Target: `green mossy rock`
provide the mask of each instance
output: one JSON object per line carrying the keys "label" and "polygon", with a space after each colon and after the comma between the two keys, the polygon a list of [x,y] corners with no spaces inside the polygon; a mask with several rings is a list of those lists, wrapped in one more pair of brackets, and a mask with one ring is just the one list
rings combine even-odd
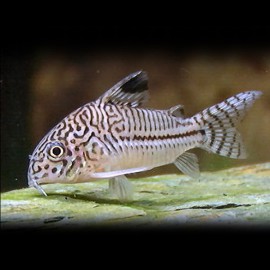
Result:
{"label": "green mossy rock", "polygon": [[55,184],[43,186],[49,197],[42,196],[33,188],[28,188],[1,193],[1,229],[25,228],[29,227],[38,229],[65,228],[100,226],[123,226],[144,228],[150,226],[177,225],[233,224],[248,224],[263,225],[270,224],[270,163],[255,165],[235,168],[223,171],[202,173],[200,179],[196,180],[184,175],[162,175],[154,177],[132,179],[135,189],[134,200],[130,202],[120,202],[110,196],[108,192],[108,181],[104,180],[96,182],[77,184]]}

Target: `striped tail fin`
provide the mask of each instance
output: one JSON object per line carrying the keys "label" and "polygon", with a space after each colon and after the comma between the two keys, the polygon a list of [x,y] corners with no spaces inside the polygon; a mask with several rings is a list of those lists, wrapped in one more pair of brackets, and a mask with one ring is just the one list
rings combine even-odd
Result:
{"label": "striped tail fin", "polygon": [[263,93],[259,91],[246,91],[248,92],[243,92],[231,97],[220,103],[204,110],[200,113],[196,114],[193,119],[199,126],[203,135],[203,142],[201,148],[206,150],[226,157],[242,159],[247,157],[240,134],[236,128],[237,124],[242,120],[245,114],[251,107],[257,98],[258,99]]}

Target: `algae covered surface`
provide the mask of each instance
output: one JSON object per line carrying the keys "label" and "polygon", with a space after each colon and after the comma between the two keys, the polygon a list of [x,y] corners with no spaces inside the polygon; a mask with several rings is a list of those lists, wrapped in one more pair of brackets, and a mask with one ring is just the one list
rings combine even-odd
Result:
{"label": "algae covered surface", "polygon": [[18,228],[55,229],[81,227],[88,228],[92,226],[106,227],[111,226],[126,226],[134,228],[145,228],[152,226],[174,225],[178,226],[185,225],[225,224],[236,225],[270,225],[270,163],[264,163],[215,172],[206,172],[201,174],[200,178],[196,180],[184,175],[179,174],[161,175],[153,177],[131,179],[135,189],[133,201],[121,202],[111,196],[108,191],[108,180],[79,184],[54,184],[42,186],[49,196],[46,197],[40,194],[33,188],[15,190],[1,194],[1,229],[8,229]]}

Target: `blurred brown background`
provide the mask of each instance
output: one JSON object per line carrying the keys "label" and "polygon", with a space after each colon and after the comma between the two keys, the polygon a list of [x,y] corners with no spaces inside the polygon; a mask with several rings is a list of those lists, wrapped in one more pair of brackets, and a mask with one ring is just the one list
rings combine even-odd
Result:
{"label": "blurred brown background", "polygon": [[[1,154],[3,168],[1,185],[4,190],[27,185],[26,174],[28,163],[28,156],[42,137],[65,116],[80,106],[97,98],[105,91],[130,73],[141,69],[148,72],[151,99],[147,106],[151,108],[164,109],[180,104],[184,104],[186,116],[190,116],[235,94],[240,92],[254,89],[263,91],[263,97],[256,102],[239,128],[243,137],[249,156],[247,160],[235,160],[208,153],[202,150],[196,150],[202,171],[220,169],[249,164],[269,161],[270,107],[270,48],[266,40],[262,39],[264,30],[261,34],[261,43],[253,43],[249,46],[244,45],[249,35],[242,35],[242,39],[234,39],[230,41],[231,35],[227,36],[224,44],[224,38],[216,40],[213,31],[206,31],[207,36],[195,31],[195,38],[191,29],[176,29],[183,39],[172,37],[175,31],[168,33],[168,29],[157,29],[141,34],[142,40],[134,39],[133,35],[118,37],[119,28],[101,38],[98,29],[94,29],[86,41],[79,39],[77,44],[73,39],[72,47],[64,43],[70,40],[65,36],[56,47],[54,42],[43,40],[33,46],[27,47],[25,43],[23,47],[29,49],[19,52],[17,47],[5,50],[3,65],[4,74],[2,83],[4,87],[2,106],[4,110],[2,116],[1,127],[5,129],[1,141],[4,150]],[[135,176],[141,176],[164,173],[179,173],[173,165],[169,165]]]}
{"label": "blurred brown background", "polygon": [[[82,105],[99,97],[102,93],[131,72],[142,69],[148,72],[149,78],[149,87],[151,98],[148,107],[152,108],[165,109],[178,104],[184,104],[187,117],[199,111],[239,92],[254,89],[262,90],[264,94],[261,100],[257,101],[252,109],[240,127],[249,155],[248,160],[238,161],[207,154],[204,150],[199,152],[202,170],[208,170],[269,160],[269,152],[270,148],[268,144],[270,129],[269,121],[270,117],[270,53],[241,54],[229,53],[214,55],[208,52],[204,52],[189,54],[167,54],[161,51],[139,53],[104,53],[91,55],[87,54],[76,61],[72,60],[66,55],[47,55],[38,61],[36,71],[32,78],[30,99],[31,101],[32,113],[29,117],[31,122],[31,142],[38,142],[46,132],[71,111]],[[158,173],[177,172],[174,168],[161,167]]]}

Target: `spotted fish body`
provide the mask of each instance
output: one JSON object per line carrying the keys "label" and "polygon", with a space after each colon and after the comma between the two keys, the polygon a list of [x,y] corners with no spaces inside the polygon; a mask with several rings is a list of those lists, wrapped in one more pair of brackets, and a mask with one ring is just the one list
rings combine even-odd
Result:
{"label": "spotted fish body", "polygon": [[240,135],[236,129],[237,124],[254,102],[261,95],[261,91],[249,91],[237,94],[216,105],[206,109],[190,118],[184,118],[183,107],[179,105],[167,110],[151,110],[140,107],[148,100],[148,80],[146,72],[140,71],[129,75],[106,92],[98,99],[79,108],[66,117],[49,132],[39,143],[30,158],[28,177],[29,186],[33,186],[46,195],[40,184],[51,183],[65,183],[86,182],[104,178],[110,178],[109,185],[111,191],[121,199],[131,199],[132,187],[124,175],[131,173],[149,170],[155,167],[173,163],[183,172],[193,177],[199,177],[198,161],[196,155],[186,151],[193,148],[201,148],[214,153],[232,158],[245,158],[246,155]]}

